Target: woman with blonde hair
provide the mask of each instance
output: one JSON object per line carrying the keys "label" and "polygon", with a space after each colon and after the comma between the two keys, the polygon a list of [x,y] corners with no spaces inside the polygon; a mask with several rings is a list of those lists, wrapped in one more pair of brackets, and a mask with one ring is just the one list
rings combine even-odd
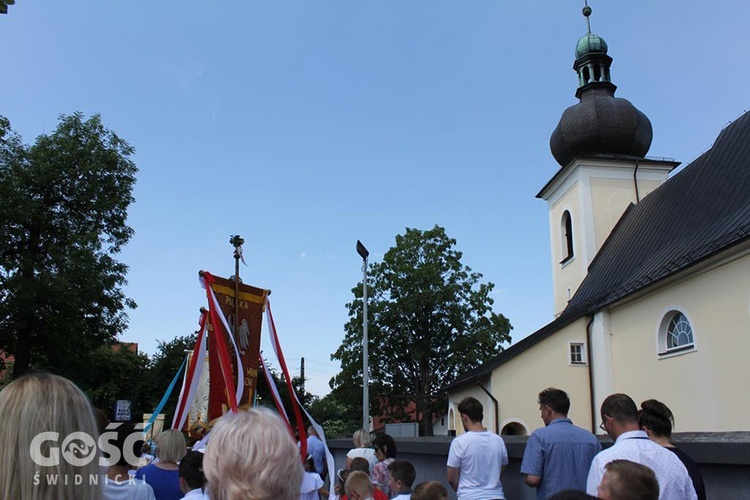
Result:
{"label": "woman with blonde hair", "polygon": [[60,376],[39,372],[23,376],[6,386],[0,393],[0,498],[7,500],[62,500],[75,499],[88,500],[101,498],[99,454],[96,444],[98,433],[95,417],[90,403],[82,391],[70,381]]}
{"label": "woman with blonde hair", "polygon": [[213,500],[299,500],[303,468],[299,450],[288,429],[281,419],[269,409],[259,407],[224,415],[212,429],[203,464],[208,486],[208,495]]}
{"label": "woman with blonde hair", "polygon": [[183,458],[187,451],[185,438],[181,432],[173,429],[161,432],[157,437],[156,454],[158,461],[136,470],[135,478],[143,480],[153,488],[156,500],[178,500],[184,497],[179,485],[179,469],[178,462]]}
{"label": "woman with blonde hair", "polygon": [[347,454],[346,465],[346,469],[351,469],[352,459],[359,457],[365,458],[369,463],[369,471],[372,472],[373,467],[378,461],[375,455],[375,451],[372,447],[372,444],[369,432],[364,429],[359,429],[354,432],[353,439],[355,448],[351,449]]}

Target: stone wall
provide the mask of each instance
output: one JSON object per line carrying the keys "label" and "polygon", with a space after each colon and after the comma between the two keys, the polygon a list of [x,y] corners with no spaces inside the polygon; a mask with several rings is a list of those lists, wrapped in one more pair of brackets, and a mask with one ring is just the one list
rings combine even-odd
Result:
{"label": "stone wall", "polygon": [[[709,499],[717,499],[750,500],[750,432],[724,432],[720,433],[697,433],[675,434],[674,438],[676,445],[685,451],[698,463],[705,481]],[[438,436],[438,437],[402,439],[397,440],[398,453],[396,458],[411,461],[417,471],[416,484],[429,480],[436,480],[442,482],[450,492],[450,498],[456,499],[446,480],[446,464],[448,451],[452,437]],[[520,473],[520,465],[527,438],[519,436],[504,436],[509,455],[510,462],[502,477],[503,486],[508,500],[535,500],[535,490],[526,486]],[[339,439],[329,441],[329,446],[334,456],[337,469],[345,467],[346,453],[351,447],[351,439]],[[611,440],[603,438],[602,442],[605,447],[612,445]]]}

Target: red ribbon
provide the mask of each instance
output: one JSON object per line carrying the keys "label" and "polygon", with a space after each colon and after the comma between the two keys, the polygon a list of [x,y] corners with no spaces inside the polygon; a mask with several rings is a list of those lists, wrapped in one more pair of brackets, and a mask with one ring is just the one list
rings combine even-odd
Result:
{"label": "red ribbon", "polygon": [[[202,276],[205,280],[206,286],[207,297],[209,304],[210,323],[213,327],[215,345],[217,350],[221,369],[230,408],[233,413],[238,411],[232,367],[223,333],[223,326],[219,321],[216,313],[215,306],[211,294],[211,286],[213,283],[213,278],[211,274],[204,271]],[[238,383],[244,383],[244,381],[238,381]]]}

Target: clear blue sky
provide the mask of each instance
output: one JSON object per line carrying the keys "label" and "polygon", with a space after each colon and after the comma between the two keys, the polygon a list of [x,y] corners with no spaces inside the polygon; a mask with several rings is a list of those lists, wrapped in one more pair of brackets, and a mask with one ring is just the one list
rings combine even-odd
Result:
{"label": "clear blue sky", "polygon": [[[297,368],[304,355],[309,391],[322,396],[338,366],[329,359],[341,342],[351,288],[361,279],[361,262],[354,245],[361,238],[377,261],[406,227],[426,228],[442,224],[464,254],[464,262],[496,285],[495,310],[511,319],[515,342],[552,320],[551,270],[546,203],[534,197],[559,167],[549,153],[548,140],[564,109],[575,103],[574,46],[587,29],[579,1],[331,0],[190,2],[167,0],[144,3],[19,0],[0,21],[2,89],[0,110],[27,142],[55,128],[59,113],[101,113],[104,123],[137,148],[138,180],[128,222],[137,233],[120,257],[130,268],[126,293],[138,303],[122,340],[138,342],[145,353],[154,353],[158,343],[194,331],[205,297],[196,277],[201,268],[223,276],[234,272],[229,235],[239,233],[246,239],[244,281],[271,290],[275,318],[288,361]],[[629,99],[652,120],[655,136],[649,155],[670,157],[688,163],[709,147],[721,129],[748,107],[748,2],[592,0],[592,30],[607,40],[617,95]],[[264,336],[263,349],[272,355]]]}

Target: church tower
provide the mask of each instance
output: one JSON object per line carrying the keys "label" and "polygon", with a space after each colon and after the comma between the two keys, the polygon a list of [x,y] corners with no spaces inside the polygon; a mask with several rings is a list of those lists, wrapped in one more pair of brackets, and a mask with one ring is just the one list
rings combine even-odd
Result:
{"label": "church tower", "polygon": [[611,82],[610,67],[612,62],[606,42],[590,30],[591,9],[587,4],[583,10],[589,32],[577,41],[574,68],[578,76],[577,103],[565,110],[550,139],[551,152],[561,167],[536,196],[548,201],[555,315],[562,312],[586,275],[588,267],[620,218],[631,204],[635,204],[665,181],[670,171],[679,164],[673,161],[646,158],[652,139],[652,128],[649,119],[627,100],[615,96],[616,86]]}

